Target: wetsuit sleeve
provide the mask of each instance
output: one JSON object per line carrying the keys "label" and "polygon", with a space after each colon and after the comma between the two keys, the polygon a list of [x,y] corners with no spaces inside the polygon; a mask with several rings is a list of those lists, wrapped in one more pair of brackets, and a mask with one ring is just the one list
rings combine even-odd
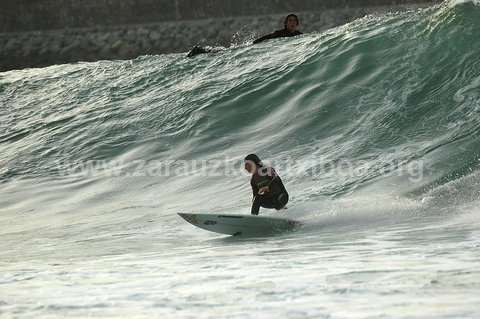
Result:
{"label": "wetsuit sleeve", "polygon": [[252,178],[251,183],[251,185],[253,197],[255,197],[258,193],[259,189],[258,188],[255,184]]}
{"label": "wetsuit sleeve", "polygon": [[259,210],[261,206],[261,202],[262,198],[261,196],[256,196],[253,201],[252,203],[251,212],[252,215],[257,215],[259,214]]}
{"label": "wetsuit sleeve", "polygon": [[188,53],[187,57],[189,57],[190,58],[200,54],[203,54],[211,52],[211,50],[207,48],[198,46],[194,46],[190,52]]}
{"label": "wetsuit sleeve", "polygon": [[279,37],[278,32],[279,31],[275,31],[275,32],[264,36],[253,41],[253,44],[256,44],[267,40],[272,39]]}

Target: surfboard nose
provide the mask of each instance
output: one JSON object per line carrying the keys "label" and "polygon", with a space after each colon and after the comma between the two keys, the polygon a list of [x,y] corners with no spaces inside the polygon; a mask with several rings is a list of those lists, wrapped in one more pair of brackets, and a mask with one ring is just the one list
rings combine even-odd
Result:
{"label": "surfboard nose", "polygon": [[194,214],[183,213],[179,213],[177,214],[188,222],[194,225],[198,224],[198,221],[196,219]]}

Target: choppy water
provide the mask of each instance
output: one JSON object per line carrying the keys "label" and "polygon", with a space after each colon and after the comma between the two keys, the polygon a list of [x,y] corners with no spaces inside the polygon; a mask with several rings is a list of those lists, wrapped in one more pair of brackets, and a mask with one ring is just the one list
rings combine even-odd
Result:
{"label": "choppy water", "polygon": [[[142,57],[132,61],[104,61],[0,73],[0,314],[6,318],[59,318],[110,317],[139,318],[480,318],[480,170],[480,6],[469,1],[417,11],[367,17],[327,32],[271,41],[257,46],[244,45],[215,54],[186,60],[182,54]],[[197,229],[177,217],[176,212],[211,212],[248,213],[251,196],[247,177],[241,170],[241,158],[254,151],[275,165],[291,194],[288,212],[280,214],[303,221],[304,226],[295,232],[264,238],[227,238]]]}

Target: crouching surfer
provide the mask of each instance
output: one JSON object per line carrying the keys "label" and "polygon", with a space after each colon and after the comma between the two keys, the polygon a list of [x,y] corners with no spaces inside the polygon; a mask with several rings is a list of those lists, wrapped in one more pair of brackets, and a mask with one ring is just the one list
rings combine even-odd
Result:
{"label": "crouching surfer", "polygon": [[253,201],[251,211],[251,215],[258,215],[260,207],[279,210],[286,207],[284,206],[288,203],[289,197],[288,193],[286,190],[281,179],[272,167],[264,166],[258,156],[254,154],[251,154],[245,157],[245,168],[252,176],[250,181],[253,194]]}

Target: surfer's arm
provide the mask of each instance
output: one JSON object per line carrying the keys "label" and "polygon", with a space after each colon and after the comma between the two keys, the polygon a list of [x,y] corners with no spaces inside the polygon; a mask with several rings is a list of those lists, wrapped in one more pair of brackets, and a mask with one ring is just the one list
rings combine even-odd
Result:
{"label": "surfer's arm", "polygon": [[253,41],[253,44],[257,44],[262,42],[264,41],[272,38],[271,35],[271,34],[267,35],[266,35]]}
{"label": "surfer's arm", "polygon": [[267,40],[272,39],[279,37],[278,32],[279,31],[275,31],[274,33],[268,34],[257,39],[253,41],[253,45],[254,44],[260,43]]}
{"label": "surfer's arm", "polygon": [[252,201],[253,200],[254,200],[259,191],[258,187],[256,185],[253,181],[252,179],[251,184],[251,185],[253,197]]}

